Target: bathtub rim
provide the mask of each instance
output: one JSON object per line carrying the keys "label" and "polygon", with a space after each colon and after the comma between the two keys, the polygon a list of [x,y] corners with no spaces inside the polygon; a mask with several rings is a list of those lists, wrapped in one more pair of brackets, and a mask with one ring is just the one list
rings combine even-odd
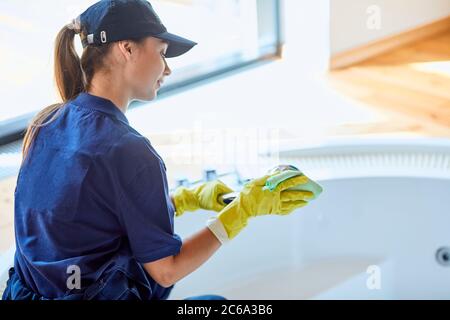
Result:
{"label": "bathtub rim", "polygon": [[[400,178],[411,177],[442,179],[450,179],[450,138],[422,137],[350,137],[341,137],[317,141],[306,142],[299,140],[292,140],[279,146],[276,160],[280,164],[293,164],[314,180],[321,181],[350,178],[369,177],[396,177]],[[261,157],[273,157],[273,153],[260,153]]]}

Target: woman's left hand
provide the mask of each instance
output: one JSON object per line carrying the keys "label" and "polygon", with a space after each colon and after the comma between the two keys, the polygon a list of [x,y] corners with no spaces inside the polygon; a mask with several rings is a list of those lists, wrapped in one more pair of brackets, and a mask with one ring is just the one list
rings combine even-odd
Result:
{"label": "woman's left hand", "polygon": [[176,216],[181,216],[186,211],[194,211],[200,209],[211,210],[219,212],[227,205],[218,199],[221,195],[233,192],[233,190],[219,180],[202,183],[200,186],[190,189],[183,187],[178,187],[173,194],[172,197],[176,212]]}

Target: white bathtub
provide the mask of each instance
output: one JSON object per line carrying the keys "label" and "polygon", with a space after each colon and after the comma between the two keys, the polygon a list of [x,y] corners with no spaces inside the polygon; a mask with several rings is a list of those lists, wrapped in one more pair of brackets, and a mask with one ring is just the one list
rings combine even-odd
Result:
{"label": "white bathtub", "polygon": [[[340,141],[282,151],[280,162],[294,164],[323,185],[324,191],[320,199],[288,216],[268,216],[255,218],[239,236],[222,248],[201,268],[176,284],[170,299],[180,299],[190,295],[211,293],[223,295],[232,299],[450,299],[450,261],[445,262],[445,254],[439,256],[442,264],[437,261],[437,251],[441,248],[450,248],[450,140],[389,139],[385,140],[358,140]],[[183,238],[201,227],[209,212],[186,213],[176,221],[176,230]]]}
{"label": "white bathtub", "polygon": [[[427,298],[450,299],[450,264],[438,264],[436,254],[438,249],[450,247],[450,141],[433,139],[369,140],[357,140],[351,139],[298,148],[292,145],[280,154],[280,162],[294,164],[324,186],[324,192],[318,200],[288,216],[267,216],[255,218],[239,236],[222,248],[205,264],[192,274],[177,283],[170,298],[181,299],[188,296],[211,293],[223,295],[230,299],[406,299]],[[184,238],[201,229],[211,212],[187,213],[176,220],[176,232]],[[11,254],[3,259],[3,265],[12,258]]]}

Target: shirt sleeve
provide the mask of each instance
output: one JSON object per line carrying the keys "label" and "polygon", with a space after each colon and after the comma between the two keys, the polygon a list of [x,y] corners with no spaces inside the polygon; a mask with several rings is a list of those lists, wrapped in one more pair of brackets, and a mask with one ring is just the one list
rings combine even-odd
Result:
{"label": "shirt sleeve", "polygon": [[123,189],[119,200],[120,214],[120,222],[129,240],[130,246],[136,259],[141,263],[145,263],[157,260],[169,256],[178,254],[181,248],[182,242],[180,237],[174,233],[173,221],[174,217],[174,208],[169,194],[167,181],[165,167],[159,158],[154,157],[145,164],[145,166],[135,172],[134,178],[131,179]]}

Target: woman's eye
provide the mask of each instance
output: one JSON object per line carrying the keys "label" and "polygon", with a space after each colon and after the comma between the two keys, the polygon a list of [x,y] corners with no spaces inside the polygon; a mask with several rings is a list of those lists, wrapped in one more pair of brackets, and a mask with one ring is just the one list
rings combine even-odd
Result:
{"label": "woman's eye", "polygon": [[161,55],[163,58],[167,58],[166,57],[164,53],[161,53]]}

